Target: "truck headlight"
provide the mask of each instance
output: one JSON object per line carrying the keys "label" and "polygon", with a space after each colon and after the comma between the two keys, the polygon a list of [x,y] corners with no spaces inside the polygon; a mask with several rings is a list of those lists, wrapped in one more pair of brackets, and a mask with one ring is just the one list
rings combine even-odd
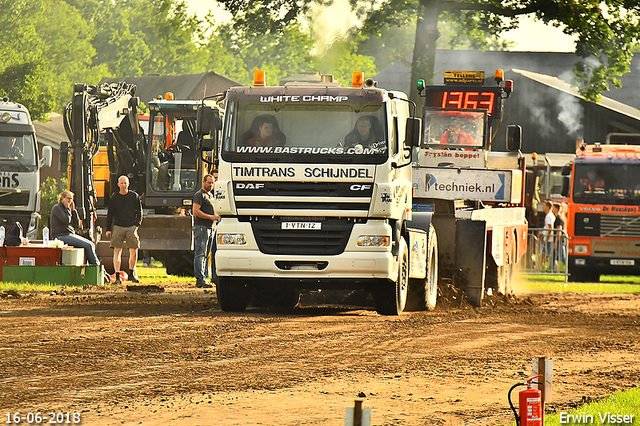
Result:
{"label": "truck headlight", "polygon": [[220,245],[242,245],[246,244],[246,238],[244,234],[237,234],[239,233],[229,234],[224,233],[217,235],[217,243]]}
{"label": "truck headlight", "polygon": [[389,236],[375,236],[365,235],[359,237],[357,241],[357,246],[370,247],[385,247],[389,246],[390,238]]}
{"label": "truck headlight", "polygon": [[586,254],[588,251],[588,246],[586,245],[575,245],[574,248],[574,252],[577,254]]}
{"label": "truck headlight", "polygon": [[10,113],[8,112],[3,112],[0,116],[0,121],[4,123],[6,123],[12,118]]}

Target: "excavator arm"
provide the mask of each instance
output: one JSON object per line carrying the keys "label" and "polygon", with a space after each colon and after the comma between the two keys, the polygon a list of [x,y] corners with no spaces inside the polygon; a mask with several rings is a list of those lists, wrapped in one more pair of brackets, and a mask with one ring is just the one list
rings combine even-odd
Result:
{"label": "excavator arm", "polygon": [[[140,194],[144,194],[146,140],[137,118],[139,100],[135,95],[136,86],[122,82],[90,86],[83,84],[75,84],[72,100],[65,109],[64,126],[70,142],[61,147],[61,154],[70,153],[69,188],[75,194],[76,206],[80,218],[83,222],[82,234],[94,238],[96,233],[94,228],[97,195],[94,183],[94,157],[98,154],[101,145],[106,146],[109,169],[109,178],[112,188],[116,188],[117,177],[124,175],[129,176],[131,189]],[[61,155],[61,167],[69,167],[69,156]]]}

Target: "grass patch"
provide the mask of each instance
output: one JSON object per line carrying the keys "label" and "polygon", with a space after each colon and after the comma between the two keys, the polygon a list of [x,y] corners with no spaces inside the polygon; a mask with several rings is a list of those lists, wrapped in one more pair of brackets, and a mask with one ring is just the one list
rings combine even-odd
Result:
{"label": "grass patch", "polygon": [[[592,403],[561,413],[545,416],[545,426],[576,425],[581,424],[612,425],[616,424],[633,425],[640,425],[640,388],[634,388],[634,389],[613,394],[598,402]],[[630,416],[634,415],[632,422],[622,423],[623,418],[605,418],[607,413],[614,416],[627,415],[627,420],[630,420]],[[578,416],[582,415],[582,421],[575,421],[576,417],[568,418],[569,415],[574,416]],[[584,421],[585,415],[592,416],[593,422]],[[614,420],[610,423],[608,420]]]}
{"label": "grass patch", "polygon": [[640,294],[640,285],[634,284],[600,283],[574,283],[568,282],[565,287],[564,282],[540,281],[527,281],[529,282],[520,283],[518,287],[526,291],[538,291],[542,292],[546,291],[559,292],[592,293],[625,293]]}
{"label": "grass patch", "polygon": [[569,282],[565,284],[563,276],[537,275],[531,274],[529,275],[521,275],[517,287],[525,291],[542,291],[565,292],[590,293],[640,293],[640,276],[622,276],[604,275],[599,282],[585,283],[581,283]]}
{"label": "grass patch", "polygon": [[55,290],[59,290],[63,287],[68,291],[81,290],[85,288],[85,286],[63,286],[57,284],[32,283],[20,282],[22,283],[6,282],[0,282],[0,291],[8,291],[12,290],[20,292],[50,292]]}

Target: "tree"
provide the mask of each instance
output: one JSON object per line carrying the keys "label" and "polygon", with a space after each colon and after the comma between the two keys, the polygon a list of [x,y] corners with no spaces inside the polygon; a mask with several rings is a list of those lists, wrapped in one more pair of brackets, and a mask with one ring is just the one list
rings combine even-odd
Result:
{"label": "tree", "polygon": [[65,3],[54,0],[0,0],[0,56],[2,60],[0,64],[0,84],[3,94],[7,95],[14,101],[22,103],[31,111],[34,119],[46,119],[46,114],[66,103],[70,97],[73,81],[79,81],[101,71],[91,67],[91,57],[95,54],[89,41],[93,35],[91,29],[73,7]]}
{"label": "tree", "polygon": [[224,25],[216,26],[212,16],[207,17],[208,25],[215,29],[211,35],[205,49],[208,53],[208,69],[213,69],[243,84],[251,84],[253,80],[253,71],[259,69],[266,70],[267,84],[272,85],[278,84],[281,78],[308,72],[319,72],[323,74],[332,74],[337,81],[350,82],[354,68],[367,73],[375,73],[375,65],[372,57],[357,54],[357,44],[360,40],[358,35],[336,40],[320,52],[317,46],[317,37],[313,30],[305,27],[301,22],[297,21],[291,23],[278,32],[268,32],[263,34],[253,33],[249,27],[237,27],[235,23],[239,19],[244,19],[242,14],[232,22]]}
{"label": "tree", "polygon": [[202,72],[205,64],[205,56],[200,44],[204,39],[204,24],[194,15],[188,15],[184,1],[168,0],[116,0],[65,0],[79,10],[85,20],[95,27],[96,33],[91,42],[96,53],[93,59],[93,66],[105,65],[108,70],[104,75],[120,77],[135,77],[145,74],[160,74],[169,75]]}
{"label": "tree", "polygon": [[[487,0],[466,2],[453,0],[387,0],[365,4],[377,6],[365,7],[355,0],[350,0],[353,10],[364,18],[363,29],[367,32],[377,32],[386,25],[398,25],[414,14],[417,18],[412,65],[412,81],[422,78],[432,82],[437,41],[440,35],[438,27],[440,17],[446,14],[451,19],[455,18],[464,25],[465,31],[470,34],[477,33],[497,35],[504,31],[515,27],[517,16],[533,14],[541,21],[556,26],[563,26],[566,34],[579,36],[576,42],[576,53],[584,59],[576,67],[575,74],[580,84],[580,91],[590,100],[597,100],[610,83],[619,88],[620,82],[617,77],[628,71],[632,47],[638,40],[640,32],[640,3],[629,0],[589,0],[581,1],[551,0]],[[323,0],[221,0],[225,7],[233,14],[243,12],[243,16],[236,25],[248,28],[254,32],[271,32],[278,31],[300,16],[306,14],[313,2],[322,4]],[[411,98],[415,100],[418,96],[412,86]]]}

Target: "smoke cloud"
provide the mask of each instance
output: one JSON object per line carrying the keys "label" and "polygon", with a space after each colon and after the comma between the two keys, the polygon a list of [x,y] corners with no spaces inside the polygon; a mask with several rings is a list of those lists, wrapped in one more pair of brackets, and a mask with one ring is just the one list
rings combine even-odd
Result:
{"label": "smoke cloud", "polygon": [[578,138],[582,138],[583,131],[582,118],[584,113],[583,108],[578,98],[566,93],[561,93],[557,102],[560,112],[557,119],[564,125],[567,131],[570,136],[575,136]]}
{"label": "smoke cloud", "polygon": [[351,8],[348,0],[334,0],[330,6],[323,6],[315,4],[311,6],[308,15],[312,31],[315,35],[317,41],[316,50],[316,54],[321,54],[326,50],[337,40],[345,38],[351,28],[359,26],[361,22],[357,18]]}

